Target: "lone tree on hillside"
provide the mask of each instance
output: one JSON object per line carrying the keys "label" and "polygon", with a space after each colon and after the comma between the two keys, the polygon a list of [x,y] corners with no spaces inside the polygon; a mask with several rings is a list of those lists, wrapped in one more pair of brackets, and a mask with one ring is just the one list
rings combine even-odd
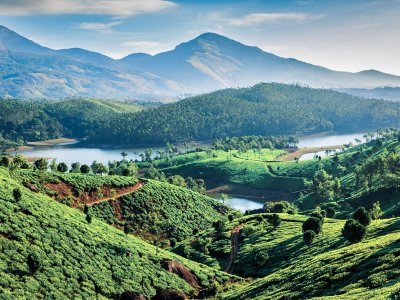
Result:
{"label": "lone tree on hillside", "polygon": [[342,228],[342,233],[343,235],[349,242],[354,243],[360,242],[365,236],[368,228],[356,220],[352,219],[348,219],[350,220],[347,220],[343,229]]}
{"label": "lone tree on hillside", "polygon": [[80,168],[80,172],[84,174],[88,174],[90,171],[91,170],[89,166],[85,164],[83,164]]}
{"label": "lone tree on hillside", "polygon": [[374,203],[372,209],[370,211],[371,216],[373,220],[376,220],[380,218],[383,214],[383,213],[380,207],[380,202],[378,201]]}
{"label": "lone tree on hillside", "polygon": [[15,188],[13,191],[13,195],[14,199],[16,202],[20,201],[22,197],[22,193],[20,189],[19,188]]}
{"label": "lone tree on hillside", "polygon": [[30,271],[31,275],[33,275],[42,268],[41,260],[40,259],[38,255],[34,253],[32,253],[28,255],[27,260],[27,264]]}
{"label": "lone tree on hillside", "polygon": [[48,161],[46,159],[42,158],[39,159],[34,162],[34,167],[38,170],[42,171],[46,171],[48,168]]}
{"label": "lone tree on hillside", "polygon": [[353,217],[353,219],[358,221],[360,223],[365,226],[368,226],[371,222],[372,218],[371,217],[370,211],[369,213],[364,207],[360,207],[354,212]]}
{"label": "lone tree on hillside", "polygon": [[305,232],[309,230],[311,230],[315,232],[315,234],[319,234],[320,233],[322,228],[322,224],[320,219],[315,217],[310,217],[303,223],[302,228],[303,232]]}
{"label": "lone tree on hillside", "polygon": [[68,165],[67,167],[66,163],[62,162],[60,163],[59,163],[57,167],[57,171],[60,172],[64,173],[68,171]]}
{"label": "lone tree on hillside", "polygon": [[313,230],[309,230],[305,231],[303,235],[303,239],[308,246],[310,246],[313,242],[315,238],[316,234]]}

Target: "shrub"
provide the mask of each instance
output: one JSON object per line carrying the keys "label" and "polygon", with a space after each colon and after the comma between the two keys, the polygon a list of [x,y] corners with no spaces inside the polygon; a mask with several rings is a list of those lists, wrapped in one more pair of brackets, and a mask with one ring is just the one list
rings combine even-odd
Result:
{"label": "shrub", "polygon": [[343,229],[342,228],[342,233],[343,235],[349,242],[354,243],[360,242],[365,236],[367,230],[366,226],[362,224],[358,221],[353,219],[348,219],[350,220],[347,220]]}
{"label": "shrub", "polygon": [[231,223],[234,219],[234,215],[230,214],[228,215],[228,219]]}
{"label": "shrub", "polygon": [[258,251],[254,256],[254,262],[259,266],[263,266],[265,264],[269,257],[268,252],[264,250],[265,251]]}
{"label": "shrub", "polygon": [[9,167],[10,163],[10,161],[9,157],[5,156],[3,156],[0,160],[0,166]]}
{"label": "shrub", "polygon": [[369,213],[364,207],[360,207],[354,212],[353,217],[353,219],[358,221],[360,223],[365,226],[368,226],[371,222],[372,218],[371,217],[370,211]]}
{"label": "shrub", "polygon": [[223,232],[225,229],[225,223],[224,225],[223,221],[219,220],[215,222],[214,221],[213,226],[217,232]]}
{"label": "shrub", "polygon": [[294,214],[295,213],[299,210],[297,208],[294,204],[287,202],[289,201],[281,201],[279,202],[268,202],[264,204],[264,208],[265,212],[278,213],[288,213],[289,211]]}
{"label": "shrub", "polygon": [[42,266],[41,261],[39,257],[36,253],[32,253],[28,255],[27,260],[27,264],[31,274],[33,275],[42,268]]}
{"label": "shrub", "polygon": [[39,158],[41,159],[36,160],[34,163],[35,168],[38,170],[42,171],[46,171],[48,168],[48,163],[47,159],[43,158]]}
{"label": "shrub", "polygon": [[14,199],[16,202],[20,201],[22,197],[22,193],[20,189],[19,188],[15,188],[13,191],[13,195]]}
{"label": "shrub", "polygon": [[327,217],[330,218],[334,218],[335,214],[335,210],[332,208],[330,207],[326,209]]}
{"label": "shrub", "polygon": [[87,214],[86,215],[86,220],[88,224],[89,222],[89,225],[92,221],[92,217],[90,213],[89,213]]}
{"label": "shrub", "polygon": [[303,223],[302,228],[303,232],[310,230],[314,231],[316,234],[320,233],[322,226],[321,220],[318,218],[314,217],[310,217]]}
{"label": "shrub", "polygon": [[306,230],[303,235],[303,239],[305,243],[309,246],[312,244],[315,238],[316,234],[313,230]]}
{"label": "shrub", "polygon": [[256,231],[255,227],[251,226],[252,225],[248,225],[244,227],[240,230],[240,233],[241,237],[246,238],[250,236],[255,232],[256,232]]}
{"label": "shrub", "polygon": [[271,224],[274,228],[278,227],[281,223],[281,217],[280,219],[279,215],[275,214],[273,214],[271,218]]}

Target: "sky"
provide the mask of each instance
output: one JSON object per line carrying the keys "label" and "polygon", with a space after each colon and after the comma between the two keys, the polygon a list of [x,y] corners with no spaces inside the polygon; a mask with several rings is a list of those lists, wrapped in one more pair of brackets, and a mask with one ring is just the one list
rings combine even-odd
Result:
{"label": "sky", "polygon": [[0,0],[0,24],[9,28],[45,46],[55,49],[71,48],[78,47],[102,53],[115,58],[119,58],[135,52],[143,52],[154,54],[170,50],[180,43],[188,41],[205,32],[215,32],[249,45],[254,46],[283,57],[290,57],[336,70],[353,72],[370,69],[375,69],[400,76],[400,0],[349,0],[345,1],[317,0],[220,0],[91,0]]}

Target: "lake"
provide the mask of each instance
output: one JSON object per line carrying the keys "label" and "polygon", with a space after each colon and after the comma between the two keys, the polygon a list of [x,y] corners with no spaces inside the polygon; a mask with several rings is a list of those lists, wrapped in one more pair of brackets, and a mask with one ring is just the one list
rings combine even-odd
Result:
{"label": "lake", "polygon": [[[226,195],[229,198],[224,201],[224,204],[232,208],[240,211],[244,213],[248,210],[251,210],[263,208],[263,203],[258,202],[251,200],[243,198],[240,198],[232,196]],[[212,195],[208,195],[215,199],[220,199],[220,194],[216,194]]]}
{"label": "lake", "polygon": [[[108,149],[81,147],[75,144],[76,145],[60,145],[48,147],[39,147],[29,150],[20,152],[20,154],[30,157],[39,157],[56,158],[58,162],[64,162],[69,165],[74,162],[79,162],[82,164],[90,164],[95,160],[99,162],[106,163],[111,160],[121,160],[121,152],[127,152],[128,154],[127,159],[141,159],[139,155],[145,152],[146,148],[130,148]],[[298,148],[337,145],[353,142],[355,138],[362,139],[363,133],[358,133],[354,134],[342,134],[312,135],[299,137]],[[163,150],[163,147],[152,147],[153,151],[153,157],[157,155],[157,150]],[[306,154],[306,157],[312,158],[315,154]],[[177,148],[183,150],[182,146]],[[204,146],[207,144],[202,144],[200,145]]]}

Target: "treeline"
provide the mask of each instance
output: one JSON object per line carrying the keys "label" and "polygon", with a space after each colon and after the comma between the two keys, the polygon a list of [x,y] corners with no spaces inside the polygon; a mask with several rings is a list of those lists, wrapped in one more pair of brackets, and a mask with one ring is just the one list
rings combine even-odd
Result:
{"label": "treeline", "polygon": [[[125,110],[116,110],[102,103],[86,100],[73,100],[53,102],[29,102],[4,100],[0,102],[0,133],[11,140],[19,139],[23,141],[53,138],[61,135],[79,138],[85,138],[87,143],[94,144],[128,145],[149,144],[164,144],[168,142],[181,142],[197,140],[213,140],[228,137],[246,136],[289,135],[311,133],[334,130],[338,132],[351,132],[386,127],[400,127],[400,104],[386,101],[360,98],[329,90],[313,89],[306,87],[273,83],[267,84],[263,83],[250,88],[229,89],[185,99],[178,102],[136,112]],[[4,106],[9,110],[3,110]]]}
{"label": "treeline", "polygon": [[244,136],[240,137],[226,138],[220,139],[216,139],[212,144],[212,148],[216,150],[222,150],[226,151],[231,150],[237,150],[240,152],[245,152],[248,150],[275,149],[279,149],[295,147],[298,142],[298,139],[292,136]]}

